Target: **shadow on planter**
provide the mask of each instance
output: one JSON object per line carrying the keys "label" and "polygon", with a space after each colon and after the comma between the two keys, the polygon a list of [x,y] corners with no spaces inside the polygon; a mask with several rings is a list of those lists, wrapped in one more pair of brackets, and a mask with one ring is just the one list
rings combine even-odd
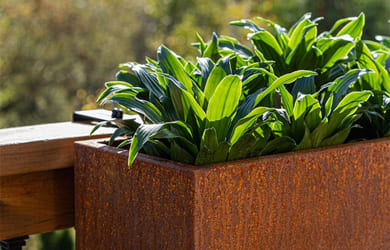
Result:
{"label": "shadow on planter", "polygon": [[142,154],[138,156],[130,170],[127,165],[127,151],[104,145],[99,140],[76,142],[75,147],[76,241],[77,249],[107,248],[118,249],[140,248],[145,249],[283,249],[290,248],[315,249],[367,249],[390,248],[390,137],[368,141],[301,151],[196,167]]}

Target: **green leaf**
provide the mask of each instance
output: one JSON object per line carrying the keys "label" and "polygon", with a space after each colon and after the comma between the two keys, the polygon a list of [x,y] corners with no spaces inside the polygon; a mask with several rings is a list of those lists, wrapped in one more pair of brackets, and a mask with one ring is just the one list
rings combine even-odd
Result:
{"label": "green leaf", "polygon": [[322,66],[322,63],[321,63],[323,55],[322,51],[315,46],[316,45],[311,45],[311,46],[308,50],[304,55],[305,56],[301,57],[299,56],[300,59],[297,67],[303,69],[317,69],[318,65]]}
{"label": "green leaf", "polygon": [[123,119],[116,119],[114,120],[115,124],[119,127],[125,127],[134,132],[138,127],[139,125],[143,123],[141,119],[138,115],[134,115],[134,118],[127,119],[121,120]]}
{"label": "green leaf", "polygon": [[263,29],[257,26],[253,21],[245,19],[242,19],[238,21],[233,21],[229,23],[232,25],[242,27],[246,29],[248,29],[253,32],[255,32],[262,31]]}
{"label": "green leaf", "polygon": [[239,107],[237,111],[237,114],[234,119],[232,123],[234,125],[240,119],[244,117],[252,111],[254,107],[255,107],[268,95],[274,91],[278,88],[285,84],[288,84],[295,81],[301,77],[306,77],[316,75],[316,73],[312,71],[299,70],[291,73],[286,74],[274,80],[268,88],[263,88],[258,90],[254,93],[246,97],[246,98],[243,102]]}
{"label": "green leaf", "polygon": [[259,107],[257,108],[256,108],[251,112],[243,118],[238,121],[235,125],[233,129],[232,134],[230,138],[230,142],[233,146],[249,129],[253,128],[253,126],[258,118],[260,118],[264,113],[272,111],[276,109],[272,108],[264,107]]}
{"label": "green leaf", "polygon": [[157,61],[153,59],[149,58],[151,57],[146,57],[145,59],[148,64],[154,66],[155,67],[159,67],[159,65]]}
{"label": "green leaf", "polygon": [[293,116],[293,98],[291,94],[288,91],[284,85],[283,85],[279,87],[281,98],[282,107],[286,109],[287,113],[290,117]]}
{"label": "green leaf", "polygon": [[293,82],[302,77],[305,77],[317,75],[318,74],[312,71],[299,70],[294,72],[286,74],[280,77],[271,83],[271,85],[263,92],[262,92],[257,96],[255,104],[256,105],[266,96],[276,89],[285,84],[288,84]]}
{"label": "green leaf", "polygon": [[174,141],[180,145],[193,155],[195,155],[198,153],[198,149],[196,145],[192,142],[191,141],[193,140],[192,136],[184,137],[186,136],[182,135],[176,130],[172,128],[167,129],[170,126],[166,126],[166,127],[157,132],[154,136],[153,134],[153,139],[174,139]]}
{"label": "green leaf", "polygon": [[227,160],[229,152],[230,146],[230,144],[226,142],[220,142],[217,149],[214,153],[214,158],[213,162],[215,163],[220,162],[225,162]]}
{"label": "green leaf", "polygon": [[[285,51],[285,57],[287,54],[286,62],[288,65],[289,72],[290,71],[297,69],[299,65],[307,65],[306,62],[302,62],[302,60],[307,53],[311,48],[316,39],[317,31],[316,24],[312,24],[310,25],[304,26],[302,31],[299,31],[299,35],[301,35],[295,44],[294,41],[290,39],[289,49]],[[311,64],[311,65],[305,69],[314,69],[315,64]]]}
{"label": "green leaf", "polygon": [[[267,19],[260,17],[255,18],[261,20],[262,20],[270,25],[274,31],[275,34],[278,42],[282,50],[283,50],[286,48],[289,41],[288,37],[286,36],[287,32],[287,30],[279,25]],[[257,31],[252,31],[255,32]]]}
{"label": "green leaf", "polygon": [[312,94],[314,93],[316,89],[315,80],[314,76],[309,76],[311,77],[304,77],[297,79],[293,86],[291,93],[294,99],[296,99],[298,95],[298,93],[305,94]]}
{"label": "green leaf", "polygon": [[129,83],[133,86],[145,87],[139,82],[139,81],[137,77],[129,72],[121,70],[122,71],[117,72],[116,77],[117,80]]}
{"label": "green leaf", "polygon": [[360,68],[369,69],[373,71],[373,74],[368,74],[362,77],[362,80],[369,86],[363,86],[362,85],[363,89],[382,90],[382,86],[386,91],[390,91],[390,77],[388,73],[385,68],[376,61],[367,46],[361,41],[359,41],[356,46],[356,55]]}
{"label": "green leaf", "polygon": [[201,89],[204,89],[204,87],[208,79],[210,74],[214,68],[215,65],[214,64],[211,59],[207,58],[199,57],[197,58],[198,64],[198,68],[199,68],[202,79],[202,84]]}
{"label": "green leaf", "polygon": [[288,47],[292,50],[296,47],[297,47],[300,42],[301,42],[303,37],[304,37],[305,31],[306,30],[310,27],[312,27],[313,23],[308,19],[304,19],[294,28],[290,36],[290,41],[289,39]]}
{"label": "green leaf", "polygon": [[219,59],[218,46],[218,37],[216,33],[213,33],[212,39],[210,43],[207,46],[207,47],[202,55],[202,57],[205,57],[210,58],[215,62]]}
{"label": "green leaf", "polygon": [[214,127],[210,128],[205,129],[201,140],[201,147],[205,147],[212,151],[212,152],[216,151],[216,150],[218,146],[218,140],[216,131]]}
{"label": "green leaf", "polygon": [[193,82],[193,88],[194,94],[193,98],[194,98],[201,108],[206,109],[207,105],[207,101],[203,91],[201,90],[196,82]]}
{"label": "green leaf", "polygon": [[256,100],[257,96],[266,90],[266,88],[262,88],[260,89],[259,89],[255,92],[245,97],[244,101],[240,104],[237,110],[237,113],[234,118],[232,123],[233,127],[240,119],[244,117],[251,112],[256,105]]}
{"label": "green leaf", "polygon": [[150,138],[151,137],[164,127],[165,124],[141,124],[136,131],[132,140],[132,141],[129,152],[128,162],[128,166],[130,167],[134,161],[138,153],[143,146]]}
{"label": "green leaf", "polygon": [[209,149],[206,147],[200,147],[199,153],[198,154],[195,160],[195,165],[202,165],[210,163],[213,163],[214,157],[214,152]]}
{"label": "green leaf", "polygon": [[322,60],[322,64],[318,65],[322,70],[324,72],[335,65],[339,61],[344,59],[355,45],[354,40],[350,35],[344,35],[337,37],[323,37],[319,39],[316,43],[316,47],[323,53]]}
{"label": "green leaf", "polygon": [[203,165],[209,163],[213,163],[217,162],[226,161],[227,159],[228,154],[230,145],[228,143],[224,142],[218,143],[217,135],[216,132],[215,128],[209,128],[204,131],[202,138],[200,149],[195,161],[195,165]]}
{"label": "green leaf", "polygon": [[115,120],[116,119],[110,119],[110,120],[98,122],[93,128],[90,133],[90,136],[92,136],[94,132],[96,132],[99,128],[108,124]]}
{"label": "green leaf", "polygon": [[314,148],[319,147],[324,139],[325,138],[330,134],[331,134],[329,131],[329,124],[327,119],[325,118],[314,130],[311,134],[312,140],[312,147]]}
{"label": "green leaf", "polygon": [[226,56],[226,57],[220,59],[216,66],[218,66],[222,68],[223,68],[227,75],[228,74],[232,74],[232,69],[230,61],[230,56]]}
{"label": "green leaf", "polygon": [[118,145],[117,148],[121,148],[131,144],[132,139],[128,139],[126,140],[125,140]]}
{"label": "green leaf", "polygon": [[340,102],[334,110],[331,115],[329,119],[329,125],[328,132],[327,136],[333,134],[337,128],[344,126],[344,121],[348,120],[351,116],[355,114],[360,104],[366,102],[373,93],[370,91],[361,91],[359,92],[352,92],[346,95]]}
{"label": "green leaf", "polygon": [[191,109],[194,113],[199,122],[201,122],[205,119],[206,115],[204,111],[191,94],[184,90],[182,90],[182,94],[183,100],[182,98],[183,103],[187,108],[187,110]]}
{"label": "green leaf", "polygon": [[297,99],[294,106],[293,112],[293,116],[295,120],[297,120],[304,116],[311,110],[314,105],[318,105],[319,106],[318,100],[317,100],[310,95],[308,95],[300,94]]}
{"label": "green leaf", "polygon": [[329,34],[331,34],[337,30],[340,26],[348,22],[349,22],[353,21],[357,19],[357,17],[349,17],[341,19],[340,19],[335,22],[333,26],[329,32]]}
{"label": "green leaf", "polygon": [[225,51],[229,51],[233,52],[241,57],[245,59],[251,59],[254,55],[252,51],[248,48],[245,46],[241,44],[235,39],[228,37],[224,36],[224,37],[219,39],[219,41],[218,45],[220,50]]}
{"label": "green leaf", "polygon": [[206,128],[215,127],[217,135],[219,141],[223,141],[227,135],[227,133],[233,115],[236,111],[241,94],[241,88],[242,84],[238,76],[234,75],[229,75],[224,78],[219,84],[216,89],[214,95],[210,99],[207,111],[206,117],[207,121],[206,124]]}
{"label": "green leaf", "polygon": [[267,31],[263,30],[265,31],[260,31],[253,34],[249,37],[252,41],[255,46],[264,56],[267,60],[271,60],[275,61],[275,70],[279,75],[284,73],[285,71],[286,73],[286,65],[285,61],[283,57],[283,52],[279,44],[276,39],[272,36],[272,34]]}
{"label": "green leaf", "polygon": [[226,75],[226,72],[219,66],[215,66],[217,67],[214,67],[209,76],[205,86],[204,92],[206,100],[208,100],[209,101],[212,95],[213,95],[216,88],[221,81]]}
{"label": "green leaf", "polygon": [[[133,137],[129,152],[128,165],[131,166],[138,153],[145,144],[147,142],[154,136],[157,135],[164,138],[164,135],[158,133],[163,130],[171,127],[175,127],[178,129],[184,129],[187,133],[191,134],[191,132],[187,125],[180,121],[176,121],[174,122],[170,122],[155,124],[141,124],[137,129]],[[165,138],[175,138],[175,136],[171,134],[165,134]],[[176,137],[180,139],[180,134]],[[171,129],[172,132],[175,131]]]}
{"label": "green leaf", "polygon": [[127,93],[135,96],[138,93],[143,91],[143,89],[138,87],[129,87],[125,85],[119,84],[115,84],[117,85],[112,85],[104,90],[101,94],[96,101],[96,102],[100,102],[101,101],[107,97],[114,93],[121,93],[125,92]]}
{"label": "green leaf", "polygon": [[305,13],[290,29],[288,32],[288,36],[291,37],[296,28],[304,21],[310,19],[311,17],[311,13]]}
{"label": "green leaf", "polygon": [[117,103],[122,106],[137,113],[141,114],[145,116],[151,121],[154,123],[159,123],[163,121],[164,121],[164,119],[163,115],[156,107],[156,106],[149,102],[144,100],[139,99],[133,95],[122,93],[119,94],[116,94],[113,96],[105,100],[104,102],[108,101],[110,102]]}
{"label": "green leaf", "polygon": [[295,150],[299,150],[308,149],[313,147],[312,142],[312,140],[310,130],[305,123],[305,132],[303,138],[297,146]]}
{"label": "green leaf", "polygon": [[161,68],[164,72],[169,74],[175,78],[184,85],[185,89],[191,93],[192,94],[193,93],[192,86],[192,82],[190,78],[186,73],[184,67],[179,60],[175,54],[167,48],[165,46],[161,45],[158,49],[157,54],[159,64]]}
{"label": "green leaf", "polygon": [[195,160],[194,156],[180,146],[176,141],[172,141],[170,151],[170,159],[181,162],[189,164],[194,164]]}
{"label": "green leaf", "polygon": [[347,128],[342,130],[336,133],[332,136],[323,140],[320,145],[321,146],[325,146],[336,145],[344,143],[348,137],[349,134],[352,128],[353,127],[349,127]]}
{"label": "green leaf", "polygon": [[145,87],[148,90],[152,93],[160,100],[164,98],[166,86],[161,85],[161,82],[159,82],[156,76],[148,72],[145,66],[143,65],[135,65],[132,69],[136,74],[139,80]]}
{"label": "green leaf", "polygon": [[184,87],[181,83],[171,76],[167,75],[162,75],[170,80],[169,85],[170,96],[172,100],[173,105],[176,111],[179,115],[184,121],[188,121],[188,117],[191,109],[196,115],[196,119],[200,127],[203,121],[206,116],[205,112],[195,99]]}
{"label": "green leaf", "polygon": [[233,144],[232,145],[229,153],[228,160],[235,160],[244,158],[249,157],[256,143],[256,139],[253,135],[249,134],[246,134],[242,136]]}
{"label": "green leaf", "polygon": [[255,135],[256,139],[256,143],[253,148],[251,153],[251,157],[253,157],[258,156],[261,151],[267,143],[272,134],[271,128],[266,124],[265,124],[261,126],[260,126],[255,129],[253,134]]}
{"label": "green leaf", "polygon": [[359,17],[354,20],[353,20],[346,25],[338,32],[337,36],[341,36],[347,34],[354,38],[354,39],[359,38],[361,38],[363,32],[363,28],[365,23],[365,17],[363,13],[362,12],[359,16]]}
{"label": "green leaf", "polygon": [[332,111],[333,101],[333,96],[334,96],[332,92],[329,97],[326,101],[325,106],[325,112],[324,117],[329,117]]}
{"label": "green leaf", "polygon": [[341,99],[345,96],[349,89],[350,85],[356,82],[359,78],[365,74],[372,72],[372,71],[364,69],[354,69],[349,71],[345,74],[336,79],[334,85],[329,86],[328,90],[332,92],[334,96],[333,100],[332,109],[334,109],[339,103]]}
{"label": "green leaf", "polygon": [[144,144],[143,149],[144,150],[146,154],[169,159],[170,155],[170,150],[165,144],[160,141],[154,140],[150,140]]}
{"label": "green leaf", "polygon": [[376,37],[375,35],[375,39],[380,42],[381,42],[382,45],[389,49],[390,49],[390,37],[388,36],[377,35]]}
{"label": "green leaf", "polygon": [[303,131],[306,126],[311,131],[316,128],[320,123],[322,119],[321,114],[321,110],[320,106],[319,101],[312,96],[313,95],[308,95],[300,94],[297,99],[294,106],[293,116],[295,121],[293,125],[296,131]]}
{"label": "green leaf", "polygon": [[284,137],[279,137],[268,142],[260,153],[259,155],[264,155],[280,153],[291,151],[296,147],[296,143],[295,143],[294,139],[291,138],[287,136],[282,136]]}
{"label": "green leaf", "polygon": [[199,41],[199,49],[202,56],[204,53],[204,49],[205,51],[206,46],[203,39],[198,32],[196,32],[196,36]]}
{"label": "green leaf", "polygon": [[109,141],[109,145],[112,145],[114,141],[117,137],[128,133],[130,131],[127,128],[121,127],[115,130],[111,136]]}
{"label": "green leaf", "polygon": [[198,69],[197,68],[191,61],[187,61],[185,64],[184,68],[186,73],[191,76],[195,76],[198,75],[194,72]]}
{"label": "green leaf", "polygon": [[134,87],[133,85],[127,82],[121,81],[108,81],[110,82],[105,82],[105,84],[104,84],[106,88],[108,88],[112,86],[121,85],[127,87]]}
{"label": "green leaf", "polygon": [[318,100],[316,98],[314,103],[311,108],[308,112],[305,117],[305,123],[310,130],[311,131],[313,130],[321,123],[322,119],[321,107]]}

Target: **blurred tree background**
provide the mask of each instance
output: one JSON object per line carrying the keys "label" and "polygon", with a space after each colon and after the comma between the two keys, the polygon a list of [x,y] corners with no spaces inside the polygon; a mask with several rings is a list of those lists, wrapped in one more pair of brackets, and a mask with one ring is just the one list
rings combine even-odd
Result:
{"label": "blurred tree background", "polygon": [[154,58],[156,49],[162,42],[184,57],[194,57],[198,53],[189,45],[196,40],[195,37],[197,31],[208,41],[213,31],[245,39],[242,29],[227,25],[230,20],[260,16],[270,19],[288,27],[306,12],[312,12],[314,16],[323,16],[327,18],[319,24],[321,28],[326,29],[338,18],[357,15],[363,10],[367,16],[366,38],[372,38],[377,34],[390,34],[390,26],[388,22],[390,10],[390,1],[374,0],[363,1],[329,0],[310,1],[306,0],[294,0],[290,1],[272,0],[257,1],[223,0],[208,1],[204,0],[76,0],[2,0],[0,4],[0,128],[21,125],[70,120],[72,111],[79,109],[95,108],[94,101],[104,82],[113,79],[118,63],[129,61],[143,61],[145,56]]}
{"label": "blurred tree background", "polygon": [[[337,19],[350,16],[356,16],[364,10],[366,16],[365,39],[374,39],[376,34],[390,35],[390,1],[376,0],[320,0],[316,1],[302,0],[283,1],[279,0],[248,1],[237,0],[93,0],[0,0],[0,128],[31,124],[71,120],[73,110],[96,108],[95,100],[104,82],[113,79],[119,63],[130,61],[144,62],[145,55],[154,58],[156,49],[162,43],[186,58],[194,58],[198,53],[190,44],[196,40],[196,31],[206,40],[210,39],[213,31],[222,34],[238,37],[244,42],[247,38],[242,29],[228,25],[229,21],[260,16],[270,19],[286,27],[290,27],[294,23],[306,12],[312,12],[314,17],[322,16],[326,19],[320,23],[320,29],[325,30]],[[50,249],[47,245],[41,249]]]}

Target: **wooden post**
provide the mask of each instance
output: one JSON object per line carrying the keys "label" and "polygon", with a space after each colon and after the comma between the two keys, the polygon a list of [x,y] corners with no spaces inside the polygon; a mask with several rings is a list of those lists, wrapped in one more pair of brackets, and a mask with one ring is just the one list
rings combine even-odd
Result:
{"label": "wooden post", "polygon": [[74,226],[74,199],[73,164],[73,142],[79,140],[107,137],[112,133],[113,128],[101,128],[91,138],[90,133],[93,126],[86,124],[65,122],[5,129],[0,129],[0,239],[4,240],[31,234],[42,233]]}

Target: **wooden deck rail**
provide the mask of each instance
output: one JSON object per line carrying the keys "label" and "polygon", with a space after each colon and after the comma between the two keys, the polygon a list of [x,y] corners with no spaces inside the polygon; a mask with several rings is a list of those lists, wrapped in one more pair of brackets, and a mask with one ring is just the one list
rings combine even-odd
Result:
{"label": "wooden deck rail", "polygon": [[108,137],[112,132],[113,128],[102,128],[96,132],[94,136],[89,137],[92,125],[69,122],[47,124],[14,128],[0,129],[0,241],[21,236],[47,232],[74,226],[73,145],[74,141],[86,139]]}

